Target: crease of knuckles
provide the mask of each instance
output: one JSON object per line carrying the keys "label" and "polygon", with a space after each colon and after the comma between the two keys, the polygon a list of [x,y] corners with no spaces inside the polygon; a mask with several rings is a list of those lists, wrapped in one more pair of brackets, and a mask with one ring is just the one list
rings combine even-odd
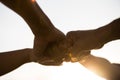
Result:
{"label": "crease of knuckles", "polygon": [[[84,56],[85,56],[90,53],[90,51],[84,51],[79,53],[72,53],[71,49],[72,50],[72,42],[71,42],[71,39],[70,42],[67,42],[65,49],[66,48],[66,51],[64,55],[63,54],[60,55],[59,53],[58,56],[62,56],[62,57],[57,57],[57,58],[54,58],[55,56],[53,55],[53,58],[52,57],[49,58],[49,57],[46,57],[46,56],[41,56],[41,59],[40,58],[36,60],[36,62],[40,63],[40,64],[43,64],[43,65],[59,65],[62,64],[62,62],[66,61],[65,62],[73,62],[74,63],[74,62],[80,62]],[[66,43],[66,40],[65,43]],[[63,43],[64,43],[64,42]],[[64,44],[63,44],[64,45]],[[59,46],[60,46],[60,45]],[[54,48],[54,47],[53,47]],[[52,54],[51,55],[52,55]],[[56,55],[56,54],[55,54]]]}

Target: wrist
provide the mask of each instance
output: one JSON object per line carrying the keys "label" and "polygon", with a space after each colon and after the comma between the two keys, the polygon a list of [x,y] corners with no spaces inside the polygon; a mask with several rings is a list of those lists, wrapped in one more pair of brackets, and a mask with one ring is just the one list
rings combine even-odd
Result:
{"label": "wrist", "polygon": [[95,34],[98,40],[98,44],[101,45],[103,45],[110,41],[111,41],[111,30],[112,30],[110,26],[105,26],[107,27],[103,26],[105,27],[101,27],[97,29],[96,30]]}
{"label": "wrist", "polygon": [[112,40],[120,39],[120,18],[115,20],[109,24],[111,28],[111,36],[110,36]]}
{"label": "wrist", "polygon": [[29,62],[33,62],[32,58],[31,60],[32,49],[26,49],[26,54],[25,52],[26,56],[26,63]]}
{"label": "wrist", "polygon": [[104,44],[113,40],[115,40],[120,39],[120,19],[116,19],[118,20],[115,20],[108,24],[100,28],[96,29],[96,34],[98,37],[100,43],[103,44]]}
{"label": "wrist", "polygon": [[92,56],[90,53],[89,55],[87,55],[81,58],[81,60],[79,62],[84,65],[87,63],[89,63],[90,60]]}

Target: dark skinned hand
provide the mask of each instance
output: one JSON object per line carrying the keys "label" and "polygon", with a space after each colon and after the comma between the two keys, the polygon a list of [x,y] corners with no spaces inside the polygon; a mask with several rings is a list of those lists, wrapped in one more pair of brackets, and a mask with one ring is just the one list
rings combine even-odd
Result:
{"label": "dark skinned hand", "polygon": [[50,65],[54,65],[56,66],[61,65],[64,60],[67,53],[67,49],[68,45],[66,43],[66,38],[64,34],[60,31],[56,29],[54,33],[49,36],[45,39],[46,38],[42,38],[38,36],[39,37],[35,37],[34,44],[33,55],[32,53],[31,59],[34,61],[36,61],[40,63],[40,64],[47,65],[47,66]]}

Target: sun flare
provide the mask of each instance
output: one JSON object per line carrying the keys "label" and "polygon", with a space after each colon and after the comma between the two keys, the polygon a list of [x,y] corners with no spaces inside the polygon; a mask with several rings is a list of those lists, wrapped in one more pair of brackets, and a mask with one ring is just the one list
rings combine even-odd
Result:
{"label": "sun flare", "polygon": [[63,63],[63,65],[62,66],[57,68],[53,70],[53,74],[51,74],[55,76],[55,79],[60,80],[106,80],[96,75],[92,72],[88,70],[78,63]]}
{"label": "sun flare", "polygon": [[[64,62],[62,66],[44,66],[37,63],[29,63],[22,66],[16,70],[8,74],[1,77],[0,80],[11,80],[12,77],[13,78],[19,80],[42,80],[40,79],[45,80],[106,80],[96,75],[92,72],[88,70],[78,63],[73,63],[67,62],[69,63]],[[9,77],[10,79],[8,79]]]}
{"label": "sun flare", "polygon": [[35,0],[30,0],[33,2],[35,2]]}

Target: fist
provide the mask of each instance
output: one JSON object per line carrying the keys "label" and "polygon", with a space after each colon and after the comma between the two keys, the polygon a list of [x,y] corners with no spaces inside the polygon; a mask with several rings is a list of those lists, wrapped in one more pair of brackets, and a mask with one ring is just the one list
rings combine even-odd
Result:
{"label": "fist", "polygon": [[97,35],[96,31],[94,30],[87,30],[85,31],[74,31],[68,32],[66,38],[67,36],[67,41],[70,43],[71,47],[70,46],[69,51],[73,54],[77,54],[81,52],[85,52],[89,51],[93,49],[97,49],[102,47],[104,45],[102,44],[101,43],[98,36]]}
{"label": "fist", "polygon": [[30,58],[34,61],[44,65],[53,65],[51,66],[55,65],[56,66],[61,65],[64,60],[65,56],[67,52],[67,48],[65,35],[61,32],[57,30],[54,32],[54,33],[45,38],[44,38],[37,36],[35,37],[34,42],[34,46],[32,56],[31,54],[32,58]]}

